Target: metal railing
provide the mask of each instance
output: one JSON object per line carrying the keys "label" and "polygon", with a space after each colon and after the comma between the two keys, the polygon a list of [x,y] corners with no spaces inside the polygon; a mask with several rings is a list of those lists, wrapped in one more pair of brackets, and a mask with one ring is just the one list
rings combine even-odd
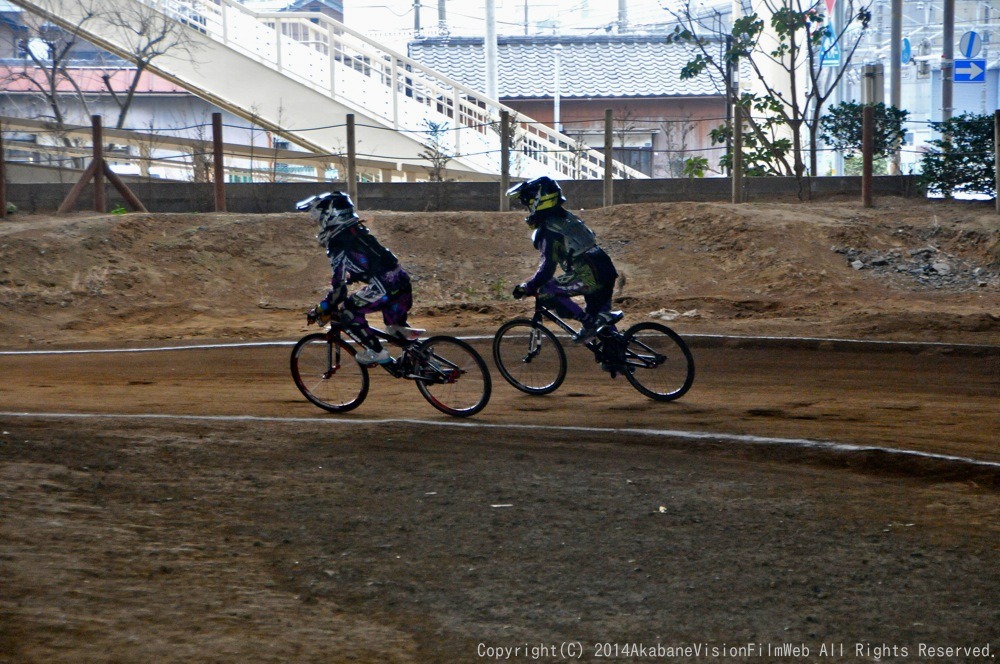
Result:
{"label": "metal railing", "polygon": [[[529,118],[519,118],[516,111],[383,46],[324,14],[311,12],[254,12],[234,0],[139,0],[234,50],[332,98],[361,109],[388,130],[412,133],[417,142],[426,142],[429,121],[448,129],[437,135],[440,149],[487,173],[500,172],[500,112],[505,110],[515,117],[511,168],[513,177],[543,172],[570,179],[598,179],[604,177],[604,154]],[[613,161],[614,178],[646,178],[646,174]]]}

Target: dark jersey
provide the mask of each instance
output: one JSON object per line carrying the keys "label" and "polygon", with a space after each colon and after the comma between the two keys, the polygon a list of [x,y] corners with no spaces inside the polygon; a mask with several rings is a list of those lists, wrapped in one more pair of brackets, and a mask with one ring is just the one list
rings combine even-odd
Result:
{"label": "dark jersey", "polygon": [[360,223],[337,234],[328,245],[327,250],[332,270],[331,286],[335,288],[359,281],[367,284],[373,279],[393,270],[399,266],[399,261],[393,253],[381,245],[362,223]]}
{"label": "dark jersey", "polygon": [[533,244],[540,252],[542,261],[536,273],[526,284],[528,294],[533,294],[554,276],[556,267],[560,267],[567,274],[583,273],[587,280],[603,283],[613,283],[617,273],[609,257],[597,244],[595,234],[578,217],[560,207],[533,214],[529,219],[532,225],[538,224],[533,236]]}

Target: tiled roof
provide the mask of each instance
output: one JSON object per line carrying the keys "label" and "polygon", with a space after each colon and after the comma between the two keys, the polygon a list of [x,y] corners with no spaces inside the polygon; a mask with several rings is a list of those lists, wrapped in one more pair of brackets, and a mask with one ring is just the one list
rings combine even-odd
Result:
{"label": "tiled roof", "polygon": [[[693,57],[685,45],[668,43],[664,35],[630,36],[591,37],[498,37],[498,93],[501,98],[549,98],[553,96],[554,60],[559,45],[560,97],[605,97],[716,96],[720,94],[707,76],[685,81],[680,80],[680,70]],[[485,51],[483,38],[474,37],[429,38],[410,42],[408,50],[411,58],[469,87],[481,91],[485,89]]]}

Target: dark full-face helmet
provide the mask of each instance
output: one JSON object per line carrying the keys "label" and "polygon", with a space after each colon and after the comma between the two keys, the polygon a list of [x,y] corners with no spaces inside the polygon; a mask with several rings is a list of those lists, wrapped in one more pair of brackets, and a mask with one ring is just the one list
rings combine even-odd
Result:
{"label": "dark full-face helmet", "polygon": [[561,206],[566,200],[558,183],[548,176],[541,176],[521,183],[510,188],[507,192],[508,197],[516,200],[521,204],[528,208],[531,214],[545,210]]}
{"label": "dark full-face helmet", "polygon": [[338,233],[346,228],[355,224],[359,219],[355,213],[355,206],[347,193],[336,191],[312,196],[297,203],[295,209],[307,212],[313,220],[317,222],[319,229],[318,239],[321,245],[326,247],[331,239]]}

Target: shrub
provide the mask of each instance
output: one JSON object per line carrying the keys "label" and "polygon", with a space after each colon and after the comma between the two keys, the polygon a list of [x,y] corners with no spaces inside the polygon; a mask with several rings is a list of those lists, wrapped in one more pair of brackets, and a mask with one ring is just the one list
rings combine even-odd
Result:
{"label": "shrub", "polygon": [[940,133],[942,138],[929,141],[933,148],[923,155],[921,183],[928,191],[950,197],[957,193],[977,193],[995,195],[995,179],[994,120],[993,115],[981,115],[965,113],[945,121],[930,123],[932,128]]}

